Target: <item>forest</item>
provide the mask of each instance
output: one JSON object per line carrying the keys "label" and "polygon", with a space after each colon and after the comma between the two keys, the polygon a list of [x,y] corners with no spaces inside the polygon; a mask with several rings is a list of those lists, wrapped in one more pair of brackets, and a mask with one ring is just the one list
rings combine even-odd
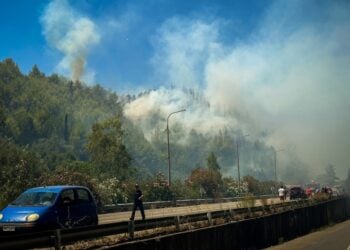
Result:
{"label": "forest", "polygon": [[[185,132],[180,124],[174,124],[169,130],[171,145],[172,167],[172,186],[168,185],[168,174],[166,123],[166,118],[154,114],[154,124],[164,124],[163,128],[155,126],[150,138],[146,138],[142,126],[127,118],[124,113],[124,105],[143,95],[148,95],[147,90],[137,96],[129,95],[119,95],[113,91],[105,89],[98,84],[91,86],[78,81],[74,82],[55,73],[47,77],[35,64],[28,74],[23,74],[13,59],[5,59],[0,64],[0,187],[0,209],[28,187],[59,184],[71,184],[89,186],[102,203],[130,202],[134,184],[139,182],[146,195],[146,200],[167,200],[177,198],[189,198],[233,196],[243,192],[257,194],[272,193],[271,187],[276,187],[274,164],[275,149],[258,139],[252,140],[244,136],[243,131],[229,128],[219,130],[213,135],[202,134],[194,128],[186,135],[186,140],[181,140]],[[296,182],[308,181],[308,173],[303,169],[303,165],[297,158],[293,158],[281,174]],[[236,138],[240,138],[240,144],[241,186],[237,182],[237,169],[238,143]]]}

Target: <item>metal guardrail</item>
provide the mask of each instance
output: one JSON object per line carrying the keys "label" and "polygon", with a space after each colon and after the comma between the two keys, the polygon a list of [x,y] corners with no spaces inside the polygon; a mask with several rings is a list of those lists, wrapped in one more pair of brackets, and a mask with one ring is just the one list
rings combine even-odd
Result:
{"label": "metal guardrail", "polygon": [[[169,201],[142,202],[144,203],[143,204],[145,209],[160,208],[179,206],[187,206],[194,205],[207,204],[227,202],[232,202],[241,200],[244,197],[228,197],[230,198],[202,199],[184,199]],[[128,211],[132,209],[133,205],[133,203],[120,203],[118,204],[111,204],[105,205],[100,208],[100,213],[108,213],[115,212]],[[278,197],[275,195],[261,195],[259,196],[254,196],[256,200],[257,199],[265,199]]]}
{"label": "metal guardrail", "polygon": [[0,237],[0,249],[23,249],[43,247],[51,247],[55,246],[55,249],[61,249],[61,246],[71,244],[78,241],[117,234],[127,233],[130,239],[134,239],[134,232],[137,231],[162,227],[175,226],[178,231],[181,224],[202,221],[208,221],[208,225],[212,225],[212,219],[219,218],[232,217],[235,215],[255,212],[260,211],[272,210],[284,207],[294,208],[306,205],[305,201],[294,201],[270,205],[226,210],[203,213],[181,216],[172,216],[152,219],[148,219],[145,221],[127,221],[87,227],[82,227],[70,229],[59,229],[52,231],[48,231],[11,236]]}

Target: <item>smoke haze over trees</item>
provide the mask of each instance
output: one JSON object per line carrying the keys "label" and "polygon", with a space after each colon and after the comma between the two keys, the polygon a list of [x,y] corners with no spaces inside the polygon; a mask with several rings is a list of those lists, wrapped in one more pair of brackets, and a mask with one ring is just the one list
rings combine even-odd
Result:
{"label": "smoke haze over trees", "polygon": [[[262,134],[268,135],[263,138],[268,145],[282,148],[293,146],[295,153],[311,171],[321,172],[331,158],[342,175],[346,175],[346,165],[349,160],[347,152],[349,145],[349,121],[348,109],[350,108],[348,84],[350,77],[345,65],[349,65],[350,53],[348,43],[350,23],[349,6],[343,2],[331,6],[326,10],[320,6],[304,4],[299,1],[292,2],[276,1],[267,12],[248,42],[228,44],[222,41],[225,26],[218,21],[209,22],[201,19],[175,18],[170,19],[159,28],[154,44],[156,53],[153,58],[158,78],[168,84],[138,98],[126,106],[125,113],[130,119],[142,123],[145,133],[150,133],[149,129],[153,127],[151,118],[154,113],[166,115],[176,109],[186,108],[187,111],[176,118],[176,122],[181,123],[187,130],[187,134],[193,128],[204,135],[220,129],[241,130],[249,134],[254,139],[262,139]],[[309,11],[316,15],[311,17],[306,13],[302,16],[298,11],[302,13]],[[284,161],[284,153],[280,153],[279,160]],[[299,18],[295,22],[294,16]]]}
{"label": "smoke haze over trees", "polygon": [[[44,36],[50,48],[61,53],[61,59],[54,70],[75,80],[80,78],[93,85],[96,69],[87,66],[87,62],[94,62],[95,67],[104,63],[109,52],[119,64],[109,59],[107,67],[100,68],[100,77],[108,76],[113,80],[112,89],[122,89],[125,95],[130,94],[124,109],[125,116],[133,122],[141,125],[142,130],[148,142],[164,130],[164,117],[175,110],[186,108],[186,112],[171,119],[186,137],[173,136],[179,140],[187,140],[193,128],[199,134],[212,136],[219,131],[240,131],[250,134],[250,141],[257,140],[275,148],[293,148],[292,157],[285,152],[278,155],[278,162],[285,165],[289,162],[307,167],[307,172],[319,174],[329,162],[334,163],[340,175],[346,175],[349,160],[347,150],[350,146],[348,138],[350,119],[348,113],[350,107],[348,82],[350,78],[348,67],[350,58],[349,41],[350,18],[348,14],[350,6],[347,1],[324,2],[312,1],[265,1],[262,10],[252,21],[254,25],[242,34],[246,27],[232,16],[241,6],[230,5],[226,8],[223,2],[213,6],[208,3],[208,9],[215,10],[213,15],[191,3],[183,13],[173,12],[167,16],[153,20],[148,13],[160,14],[156,11],[161,5],[167,12],[169,5],[156,2],[146,4],[136,3],[114,6],[109,4],[107,12],[102,11],[103,19],[100,15],[90,16],[80,10],[73,2],[53,0],[43,10],[40,20]],[[130,59],[139,48],[127,46],[146,46],[149,52],[144,60]],[[151,18],[153,23],[146,26],[147,35],[139,31]],[[138,96],[130,99],[132,93]],[[126,73],[131,77],[125,79]],[[86,70],[81,72],[75,68]]]}
{"label": "smoke haze over trees", "polygon": [[[104,16],[91,16],[75,8],[73,3],[66,0],[53,0],[43,7],[39,20],[48,51],[57,52],[54,73],[45,73],[34,63],[29,73],[23,73],[14,60],[9,58],[0,62],[0,124],[1,188],[10,184],[7,180],[14,178],[13,187],[16,193],[27,186],[40,184],[40,172],[49,177],[52,172],[69,182],[93,179],[92,183],[101,183],[105,199],[112,200],[126,195],[120,180],[147,181],[157,183],[148,190],[160,190],[164,197],[173,195],[164,183],[168,172],[167,149],[167,117],[171,112],[187,109],[168,118],[173,182],[181,183],[192,178],[196,180],[187,193],[195,198],[202,183],[228,190],[226,194],[237,194],[238,158],[240,163],[240,176],[250,184],[243,188],[260,192],[260,182],[266,183],[266,191],[277,173],[277,179],[291,184],[306,183],[312,179],[327,184],[335,184],[347,174],[349,163],[350,133],[349,98],[350,32],[350,4],[346,1],[271,1],[264,9],[253,27],[243,36],[239,36],[240,24],[225,16],[207,15],[207,11],[199,9],[187,16],[177,12],[161,18],[140,32],[148,12],[158,1],[149,3],[148,7],[131,3],[125,11],[119,9],[117,17],[100,9]],[[150,50],[145,61],[147,70],[140,70],[141,62],[129,58],[125,51],[139,53],[131,46],[142,42]],[[95,83],[95,75],[108,75],[114,81],[112,90]],[[11,195],[8,187],[0,199],[9,200]],[[110,54],[120,60],[115,65],[106,56]],[[116,188],[119,194],[114,197],[106,193]],[[133,75],[130,79],[124,77],[122,69]],[[206,195],[219,195],[207,188]],[[24,181],[26,171],[30,171],[29,180]],[[56,182],[51,178],[48,183]]]}
{"label": "smoke haze over trees", "polygon": [[[91,158],[95,162],[108,161],[105,167],[113,167],[112,155],[117,156],[119,150],[125,150],[130,153],[134,166],[141,172],[153,173],[158,172],[166,172],[166,134],[164,129],[165,121],[163,116],[153,116],[153,124],[163,124],[163,127],[155,127],[154,132],[150,140],[146,140],[141,127],[136,123],[130,121],[122,115],[123,107],[118,96],[114,93],[103,90],[100,86],[88,87],[78,82],[72,82],[55,75],[45,77],[35,65],[28,76],[23,75],[12,60],[8,59],[1,63],[2,81],[2,128],[4,138],[10,138],[19,145],[27,145],[44,159],[49,169],[53,169],[62,162],[68,159],[85,161]],[[187,135],[185,128],[180,124],[173,122],[170,129],[171,150],[175,176],[187,176],[193,168],[199,165],[205,165],[205,161],[210,152],[215,152],[225,175],[236,176],[236,162],[235,139],[241,136],[241,131],[230,131],[229,129],[213,131],[209,135],[201,133],[194,128]],[[241,153],[242,174],[249,174],[264,179],[270,179],[273,175],[273,150],[260,141],[251,142],[246,139],[242,142]],[[126,145],[126,149],[114,147],[114,139]],[[116,152],[106,152],[100,151],[107,147],[115,148]],[[113,128],[108,126],[116,126],[116,134],[113,134]],[[102,135],[104,129],[107,134]],[[123,161],[116,159],[119,163]],[[110,153],[110,157],[105,154]]]}
{"label": "smoke haze over trees", "polygon": [[[0,91],[1,95],[0,110],[0,141],[2,185],[5,191],[1,199],[8,200],[15,194],[29,186],[41,185],[45,183],[56,183],[60,180],[70,183],[85,183],[92,185],[101,182],[115,190],[124,190],[119,181],[133,180],[138,182],[155,179],[157,186],[149,187],[151,192],[159,190],[169,199],[174,195],[158,176],[166,176],[168,170],[167,155],[166,117],[156,113],[149,120],[154,125],[151,134],[145,134],[143,125],[125,116],[123,111],[127,105],[137,99],[130,96],[120,96],[97,85],[88,86],[80,82],[74,82],[58,75],[45,76],[35,64],[28,75],[23,74],[13,60],[7,59],[0,63]],[[237,194],[245,190],[235,190],[237,175],[237,143],[239,147],[240,175],[247,185],[246,189],[259,193],[263,190],[269,192],[275,176],[275,165],[274,156],[276,149],[266,144],[265,139],[267,134],[262,133],[260,139],[248,137],[239,129],[235,130],[230,126],[205,132],[193,127],[190,131],[182,120],[186,118],[180,113],[170,121],[169,137],[171,145],[172,177],[178,185],[187,181],[190,190],[181,190],[192,197],[197,197],[199,188],[204,190],[204,194],[209,197],[227,194]],[[310,175],[305,164],[297,157],[293,148],[287,148],[282,152],[278,152],[276,160],[278,179],[289,183],[309,183]],[[326,174],[318,179],[326,183],[336,184],[335,166],[329,165],[326,169]],[[192,90],[184,90],[195,104],[207,106]],[[127,191],[118,191],[117,197],[125,197]],[[104,199],[114,199],[109,192]],[[139,95],[138,99],[145,95],[150,95],[152,91]],[[109,191],[108,187],[102,186],[100,190]],[[14,184],[17,191],[10,193]],[[61,176],[57,180],[48,176]],[[279,160],[285,154],[283,163]],[[154,200],[159,196],[153,194]]]}

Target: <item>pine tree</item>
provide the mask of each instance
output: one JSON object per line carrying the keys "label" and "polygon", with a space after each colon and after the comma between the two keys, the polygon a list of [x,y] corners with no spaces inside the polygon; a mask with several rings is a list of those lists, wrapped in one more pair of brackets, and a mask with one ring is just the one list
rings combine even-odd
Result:
{"label": "pine tree", "polygon": [[207,165],[208,169],[215,171],[220,171],[220,167],[217,161],[217,159],[214,153],[212,152],[211,152],[207,159]]}

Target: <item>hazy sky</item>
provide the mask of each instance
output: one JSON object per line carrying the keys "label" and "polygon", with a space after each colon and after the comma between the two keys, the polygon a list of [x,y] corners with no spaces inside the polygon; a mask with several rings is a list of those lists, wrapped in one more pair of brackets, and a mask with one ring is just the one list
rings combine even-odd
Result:
{"label": "hazy sky", "polygon": [[[294,145],[298,156],[312,169],[322,171],[328,163],[334,164],[340,177],[344,176],[350,166],[350,69],[350,2],[333,0],[225,1],[198,0],[168,1],[152,0],[142,1],[56,0],[52,1],[34,0],[2,1],[0,19],[2,33],[0,41],[0,60],[11,56],[25,73],[35,64],[47,74],[57,72],[73,79],[81,79],[89,84],[98,83],[117,92],[132,93],[145,89],[156,89],[152,93],[129,104],[125,110],[126,115],[147,127],[147,120],[155,111],[165,117],[168,113],[181,108],[188,109],[180,118],[189,129],[197,127],[203,134],[225,126],[246,130],[254,141],[262,131],[269,131],[265,142],[276,148]],[[205,105],[191,103],[191,98],[182,91],[183,87],[192,88],[198,92]]]}

